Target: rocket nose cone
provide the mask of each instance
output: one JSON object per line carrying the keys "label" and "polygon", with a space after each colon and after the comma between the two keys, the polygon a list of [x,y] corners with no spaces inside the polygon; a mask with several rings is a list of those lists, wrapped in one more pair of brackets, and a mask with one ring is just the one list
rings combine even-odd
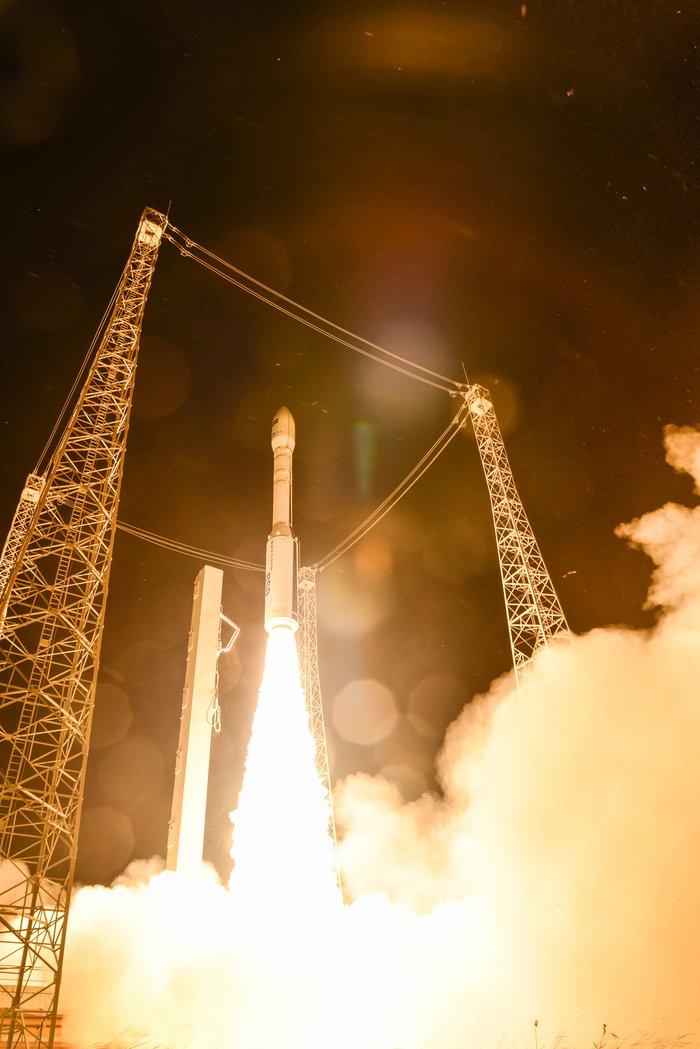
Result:
{"label": "rocket nose cone", "polygon": [[288,409],[283,406],[277,411],[273,420],[272,427],[271,443],[273,451],[279,448],[288,448],[293,451],[295,444],[295,426],[293,417]]}

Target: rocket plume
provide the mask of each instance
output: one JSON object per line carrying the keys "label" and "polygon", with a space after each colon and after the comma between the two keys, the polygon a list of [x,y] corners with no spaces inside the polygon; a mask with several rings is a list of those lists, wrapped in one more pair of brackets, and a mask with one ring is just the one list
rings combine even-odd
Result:
{"label": "rocket plume", "polygon": [[292,530],[292,456],[295,446],[295,425],[291,413],[284,407],[279,409],[272,423],[273,478],[272,527],[267,546],[264,624],[268,634],[264,671],[247,754],[244,776],[236,812],[232,814],[234,829],[231,855],[235,863],[229,884],[239,932],[245,927],[258,943],[266,928],[275,939],[289,935],[299,951],[300,935],[306,939],[341,902],[335,869],[334,844],[329,834],[330,803],[316,769],[315,748],[305,699],[301,686],[296,641],[297,546]]}
{"label": "rocket plume", "polygon": [[329,834],[329,802],[315,766],[315,748],[300,678],[295,636],[287,627],[273,627],[268,638],[264,672],[248,750],[244,776],[237,809],[231,816],[234,827],[231,855],[235,862],[230,881],[232,900],[254,935],[260,936],[262,926],[272,923],[275,936],[291,921],[305,925],[341,904],[336,882],[333,842]]}
{"label": "rocket plume", "polygon": [[[320,848],[323,799],[309,772],[311,758],[295,681],[264,682],[234,832],[235,867],[230,891],[209,880],[195,890],[167,873],[106,889],[85,887],[73,899],[62,999],[66,1033],[77,1049],[96,1044],[134,1045],[139,1039],[180,1049],[318,1049],[448,1049],[538,1044],[660,1046],[700,1044],[700,902],[697,891],[700,773],[700,509],[669,505],[621,528],[622,535],[657,563],[649,599],[660,608],[658,624],[648,631],[604,628],[539,654],[516,699],[510,675],[472,702],[449,729],[437,763],[443,794],[406,804],[393,786],[379,777],[352,776],[337,791],[336,817],[344,827],[341,855],[344,885],[354,900],[343,907],[334,905],[328,852]],[[700,489],[700,432],[668,429],[667,448],[672,466],[692,473]],[[260,920],[241,928],[238,893]],[[270,646],[289,648],[291,632],[270,631]],[[323,935],[314,934],[314,915],[327,907]],[[296,937],[299,950],[294,952],[287,929],[313,931]],[[272,728],[283,717],[292,745]],[[290,666],[278,652],[266,668]]]}

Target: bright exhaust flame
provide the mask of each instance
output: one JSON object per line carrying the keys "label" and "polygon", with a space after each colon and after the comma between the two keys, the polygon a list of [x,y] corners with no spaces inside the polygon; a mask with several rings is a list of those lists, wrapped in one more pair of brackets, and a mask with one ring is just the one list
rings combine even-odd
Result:
{"label": "bright exhaust flame", "polygon": [[[442,794],[406,804],[396,788],[380,777],[352,776],[337,791],[336,813],[344,828],[341,852],[343,883],[355,902],[341,907],[336,894],[325,801],[313,767],[313,747],[298,682],[293,636],[283,630],[272,633],[234,832],[235,867],[229,891],[206,876],[194,887],[173,875],[132,868],[113,889],[87,888],[77,893],[72,906],[62,997],[66,1035],[77,1049],[98,1045],[203,1049],[494,1049],[498,1046],[663,1048],[700,1045],[700,895],[697,890],[700,776],[700,509],[669,505],[626,526],[622,533],[657,563],[649,599],[661,610],[658,624],[648,632],[606,627],[540,653],[517,698],[507,677],[467,706],[449,730],[437,762]],[[667,448],[671,465],[694,475],[700,492],[700,432],[668,429]]]}
{"label": "bright exhaust flame", "polygon": [[244,777],[236,811],[231,815],[234,827],[232,853],[234,866],[230,881],[231,898],[240,922],[245,922],[258,937],[262,927],[271,925],[276,936],[290,926],[303,926],[341,906],[334,865],[334,848],[329,832],[329,802],[315,766],[315,747],[300,679],[295,635],[284,625],[271,630],[267,644],[265,667],[247,755]]}

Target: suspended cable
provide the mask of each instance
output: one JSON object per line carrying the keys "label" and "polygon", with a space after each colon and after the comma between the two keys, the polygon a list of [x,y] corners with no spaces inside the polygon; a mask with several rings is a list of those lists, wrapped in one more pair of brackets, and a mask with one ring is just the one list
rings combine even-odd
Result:
{"label": "suspended cable", "polygon": [[229,275],[222,272],[210,264],[187,251],[181,252],[197,262],[202,266],[253,297],[263,302],[287,316],[337,343],[398,372],[421,382],[449,393],[453,392],[452,388],[417,374],[388,360],[383,359],[368,350],[362,348],[324,328],[310,320],[296,314],[291,310],[267,296],[248,287],[240,281]]}
{"label": "suspended cable", "polygon": [[447,447],[462,427],[469,410],[465,402],[443,432],[419,462],[379,506],[349,535],[313,566],[320,573],[358,542],[400,501]]}
{"label": "suspended cable", "polygon": [[[462,427],[468,410],[465,402],[431,447],[409,473],[379,506],[351,533],[312,567],[320,573],[364,537],[408,492],[447,447]],[[165,549],[200,560],[242,570],[265,572],[264,566],[259,564],[229,557],[162,536],[119,520],[116,527],[127,534]]]}
{"label": "suspended cable", "polygon": [[[341,345],[411,378],[451,394],[458,392],[462,385],[454,380],[386,349],[334,323],[251,276],[193,241],[169,223],[164,235],[184,256],[189,257],[207,269],[253,297],[276,309],[280,312]],[[216,262],[218,267],[193,253],[200,252]],[[223,272],[218,266],[225,267],[230,273]],[[178,241],[177,236],[183,239],[184,245]],[[235,272],[241,280],[232,276]],[[248,281],[254,288],[242,282]]]}
{"label": "suspended cable", "polygon": [[174,540],[118,520],[117,528],[130,535],[165,549],[187,556],[232,568],[249,571],[264,572],[264,565],[229,557]]}
{"label": "suspended cable", "polygon": [[128,261],[115,287],[107,307],[102,317],[70,390],[59,413],[53,428],[38,459],[34,473],[41,475],[48,455],[61,425],[67,414],[73,402],[75,394],[93,357],[95,349],[104,331],[117,299],[120,289],[124,282],[128,266]]}
{"label": "suspended cable", "polygon": [[[184,257],[191,258],[203,267],[244,292],[333,341],[396,371],[425,384],[443,390],[452,396],[461,391],[463,384],[390,351],[334,323],[251,276],[192,240],[169,222],[163,234]],[[321,572],[354,545],[403,498],[449,444],[461,427],[467,410],[464,404],[443,433],[408,475],[366,520],[313,567]],[[185,555],[247,570],[264,571],[264,566],[229,558],[182,543],[118,521],[117,527],[133,536]],[[200,252],[216,264],[199,257],[195,252]]]}

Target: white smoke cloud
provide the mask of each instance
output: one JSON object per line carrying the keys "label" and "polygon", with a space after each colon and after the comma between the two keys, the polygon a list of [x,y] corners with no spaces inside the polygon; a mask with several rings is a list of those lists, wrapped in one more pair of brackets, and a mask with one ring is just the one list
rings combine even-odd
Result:
{"label": "white smoke cloud", "polygon": [[[210,879],[192,888],[167,873],[108,889],[86,888],[77,893],[72,908],[62,999],[67,1034],[77,1049],[99,1042],[247,1049],[326,1049],[450,1049],[467,1046],[587,1044],[617,1041],[668,1044],[688,1032],[700,1042],[700,895],[696,889],[700,841],[700,509],[668,505],[618,530],[656,562],[649,601],[660,609],[658,625],[647,632],[608,627],[551,647],[532,664],[518,695],[509,676],[467,706],[448,731],[437,764],[443,795],[405,803],[397,790],[381,777],[351,776],[337,790],[336,815],[344,830],[341,852],[344,888],[353,899],[310,938],[312,950],[280,933],[278,949],[259,952],[237,940],[227,891]],[[700,492],[700,432],[667,428],[668,462],[693,475]],[[280,878],[292,858],[280,857]]]}
{"label": "white smoke cloud", "polygon": [[[696,628],[700,617],[700,527],[698,523],[699,508],[692,509],[675,504],[668,505],[618,529],[618,534],[647,552],[657,565],[649,594],[649,603],[667,611],[666,622],[671,630],[677,630],[685,621],[690,629]],[[665,428],[665,443],[668,462],[678,471],[690,474],[695,483],[695,492],[700,494],[700,441],[697,431],[688,427],[680,428],[669,426]]]}
{"label": "white smoke cloud", "polygon": [[[490,901],[495,941],[500,944],[499,976],[488,997],[505,1030],[523,1032],[523,1025],[538,1018],[555,1032],[584,1023],[588,1034],[602,1031],[602,1023],[649,1028],[665,1023],[680,1033],[700,1017],[700,899],[696,888],[700,840],[700,693],[700,509],[669,505],[619,529],[620,534],[647,552],[656,564],[649,600],[664,611],[656,628],[646,633],[608,628],[551,647],[535,661],[518,695],[504,679],[466,709],[449,730],[437,764],[445,800],[424,798],[405,806],[385,784],[355,776],[342,785],[336,807],[347,828],[341,854],[346,885],[355,893],[385,891],[392,899],[423,908],[474,894]],[[669,428],[666,434],[669,462],[700,480],[700,433]]]}
{"label": "white smoke cloud", "polygon": [[241,1016],[242,958],[237,956],[228,920],[228,895],[212,872],[203,867],[202,878],[196,885],[162,869],[162,860],[136,861],[110,889],[100,886],[83,887],[76,893],[71,909],[61,1002],[65,1037],[70,1045],[85,1046],[101,1043],[127,1046],[161,1044],[180,1049],[232,1044],[234,1021]]}

